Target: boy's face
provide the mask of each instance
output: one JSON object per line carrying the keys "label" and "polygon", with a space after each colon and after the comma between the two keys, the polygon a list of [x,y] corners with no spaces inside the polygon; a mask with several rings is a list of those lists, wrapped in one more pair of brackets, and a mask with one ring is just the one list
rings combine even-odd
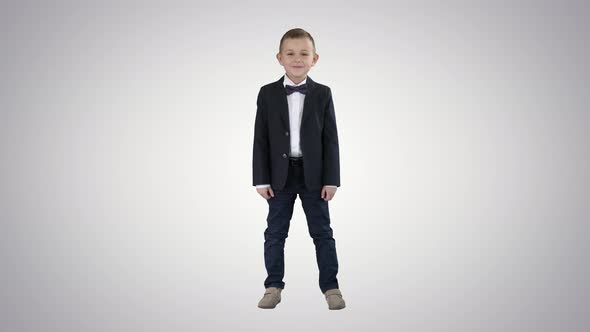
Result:
{"label": "boy's face", "polygon": [[315,51],[311,40],[307,38],[288,38],[283,41],[282,50],[276,55],[279,62],[285,69],[287,75],[293,82],[297,84],[305,79],[311,67],[315,65],[319,58],[319,55]]}

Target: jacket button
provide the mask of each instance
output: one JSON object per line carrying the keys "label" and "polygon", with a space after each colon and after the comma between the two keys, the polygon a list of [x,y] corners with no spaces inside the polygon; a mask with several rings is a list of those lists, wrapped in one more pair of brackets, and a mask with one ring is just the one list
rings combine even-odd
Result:
{"label": "jacket button", "polygon": [[287,158],[287,155],[285,153],[281,156],[283,156],[283,158]]}
{"label": "jacket button", "polygon": [[285,132],[285,135],[288,136],[289,136],[289,132]]}

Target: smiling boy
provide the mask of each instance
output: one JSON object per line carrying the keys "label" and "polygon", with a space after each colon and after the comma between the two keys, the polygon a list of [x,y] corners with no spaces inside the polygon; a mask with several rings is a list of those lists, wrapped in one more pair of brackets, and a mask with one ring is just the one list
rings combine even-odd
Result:
{"label": "smiling boy", "polygon": [[296,28],[286,32],[281,39],[277,59],[286,72],[279,80],[261,87],[258,96],[254,135],[253,158],[253,184],[259,194],[267,200],[269,208],[264,246],[264,255],[267,274],[264,284],[266,290],[257,307],[274,309],[281,299],[281,293],[284,288],[284,248],[297,195],[300,197],[307,221],[309,232],[316,249],[316,258],[319,270],[319,286],[326,299],[329,309],[343,309],[345,305],[337,280],[338,262],[333,231],[331,227],[328,202],[333,198],[340,184],[339,151],[336,121],[331,89],[327,86],[313,81],[307,74],[319,59],[312,36],[303,29]]}

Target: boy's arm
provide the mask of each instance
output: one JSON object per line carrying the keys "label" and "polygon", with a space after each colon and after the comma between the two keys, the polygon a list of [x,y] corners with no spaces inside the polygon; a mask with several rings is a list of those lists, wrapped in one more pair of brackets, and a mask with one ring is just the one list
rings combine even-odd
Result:
{"label": "boy's arm", "polygon": [[324,185],[339,187],[340,185],[339,149],[337,129],[335,113],[331,90],[332,89],[328,88],[328,101],[324,115],[324,127],[322,135],[323,153],[323,181]]}
{"label": "boy's arm", "polygon": [[266,105],[263,99],[263,89],[261,88],[258,95],[257,102],[257,109],[256,114],[254,135],[253,152],[253,185],[268,184],[272,181],[270,181],[269,146],[267,115]]}

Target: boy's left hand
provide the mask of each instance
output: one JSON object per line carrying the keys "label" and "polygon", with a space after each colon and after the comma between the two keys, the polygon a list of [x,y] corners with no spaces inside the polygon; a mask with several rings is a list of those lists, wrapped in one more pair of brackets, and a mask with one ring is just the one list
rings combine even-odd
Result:
{"label": "boy's left hand", "polygon": [[324,185],[321,191],[321,198],[327,201],[331,200],[334,196],[336,192],[337,188],[333,187],[325,186]]}

